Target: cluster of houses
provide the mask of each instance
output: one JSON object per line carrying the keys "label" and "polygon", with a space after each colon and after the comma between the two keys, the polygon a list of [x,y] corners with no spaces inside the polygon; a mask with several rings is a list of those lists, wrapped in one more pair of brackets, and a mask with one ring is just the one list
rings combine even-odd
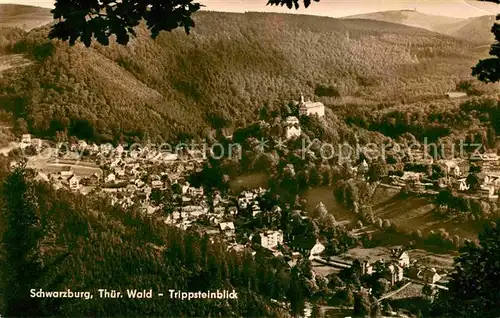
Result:
{"label": "cluster of houses", "polygon": [[[469,192],[470,195],[491,199],[496,199],[500,188],[500,157],[497,153],[491,152],[480,154],[469,159],[460,158],[446,159],[435,159],[428,155],[424,154],[423,150],[414,148],[411,162],[423,166],[434,165],[438,165],[444,173],[444,177],[440,179],[437,185],[431,178],[432,170],[425,172],[405,171],[401,174],[388,176],[387,183],[397,186],[401,186],[405,185],[416,191],[428,189],[438,190],[444,188],[450,188],[459,192]],[[472,164],[481,168],[481,172],[475,173],[478,183],[472,194],[471,192],[471,185],[467,178],[470,172],[469,170]]]}
{"label": "cluster of houses", "polygon": [[[409,253],[406,251],[395,250],[388,261],[380,259],[375,262],[371,262],[368,260],[359,260],[359,275],[372,275],[375,271],[375,266],[378,265],[378,269],[383,268],[384,276],[391,285],[394,285],[404,279],[404,270],[410,268],[410,260]],[[349,259],[345,259],[341,257],[330,257],[329,262],[340,267],[346,268],[341,265],[353,266],[354,261]]]}
{"label": "cluster of houses", "polygon": [[[493,199],[495,199],[500,188],[500,156],[496,153],[485,153],[478,156],[471,161],[476,165],[481,168],[481,172],[476,173],[478,184],[476,191],[476,195],[482,197]],[[468,170],[470,163],[465,160],[460,160],[449,160],[443,161],[445,170],[447,177],[451,180],[452,188],[460,192],[468,191],[471,190],[471,184],[467,181]]]}
{"label": "cluster of houses", "polygon": [[233,242],[236,230],[233,220],[238,214],[238,210],[233,201],[222,197],[218,191],[213,194],[211,207],[208,199],[202,188],[192,187],[187,181],[182,185],[180,194],[174,194],[173,200],[174,204],[172,213],[164,217],[164,223],[186,229],[190,227],[194,224],[198,224],[202,223],[207,234],[212,235],[222,234],[221,237],[229,242]]}
{"label": "cluster of houses", "polygon": [[[441,280],[446,273],[439,274],[435,268],[429,267],[424,265],[420,265],[415,261],[411,262],[410,259],[409,251],[398,249],[393,249],[389,260],[379,259],[375,261],[363,260],[357,260],[359,265],[359,275],[370,275],[374,274],[376,270],[383,270],[383,276],[390,284],[392,286],[408,278],[415,282],[423,284],[435,284]],[[349,259],[339,256],[327,257],[329,258],[325,261],[332,266],[335,266],[341,269],[344,268],[351,268],[356,260]]]}
{"label": "cluster of houses", "polygon": [[[203,189],[192,186],[186,181],[188,175],[199,170],[203,161],[198,158],[189,160],[171,154],[166,161],[165,157],[145,156],[141,153],[131,155],[121,146],[112,149],[109,145],[95,146],[81,141],[71,146],[71,152],[64,156],[62,160],[70,160],[73,153],[85,151],[88,158],[100,158],[99,165],[87,163],[83,173],[75,166],[56,163],[47,170],[39,168],[37,180],[49,182],[56,188],[64,188],[86,194],[91,192],[105,194],[113,204],[125,208],[138,204],[146,214],[158,214],[167,224],[186,229],[194,225],[202,226],[204,231],[215,239],[226,241],[231,249],[238,250],[249,249],[248,245],[251,241],[252,235],[244,242],[237,243],[235,238],[237,230],[234,220],[245,210],[245,217],[256,218],[262,213],[258,199],[268,191],[261,188],[243,191],[236,197],[222,195],[216,190],[209,199]],[[256,234],[262,247],[273,251],[277,256],[282,254],[276,250],[284,244],[284,234],[279,230],[271,230]],[[151,193],[156,190],[172,190],[175,186],[178,190],[171,196],[171,211],[165,214],[163,204],[153,202]],[[321,251],[325,248],[319,243],[314,247],[305,245],[295,248],[303,253],[307,250]],[[27,135],[22,138],[21,144],[26,145],[32,144],[31,136]],[[272,212],[279,213],[281,209],[277,205]]]}
{"label": "cluster of houses", "polygon": [[[147,149],[136,150],[134,154],[120,146],[113,148],[108,145],[89,145],[82,141],[72,146],[72,150],[85,151],[89,157],[96,156],[100,158],[98,171],[91,173],[81,174],[71,166],[60,165],[59,171],[48,173],[39,170],[37,179],[53,183],[55,187],[65,187],[73,191],[90,192],[82,190],[90,188],[107,195],[113,204],[126,208],[138,203],[145,213],[160,215],[166,224],[186,229],[194,225],[201,226],[205,232],[215,240],[225,240],[231,250],[241,251],[250,248],[252,242],[256,242],[279,257],[283,256],[283,246],[292,251],[288,258],[290,267],[303,255],[312,260],[317,259],[324,260],[321,255],[325,250],[325,246],[315,238],[296,237],[286,238],[281,230],[268,230],[254,233],[245,239],[237,238],[238,227],[234,224],[238,217],[255,218],[262,214],[259,199],[268,191],[261,188],[243,191],[236,197],[222,195],[216,191],[208,196],[203,189],[192,186],[186,180],[188,175],[201,169],[203,161],[198,155],[187,160],[174,153],[162,156],[146,155]],[[403,280],[404,269],[410,266],[408,252],[402,252],[390,262],[384,262],[388,280],[392,285]],[[441,164],[448,177],[460,180],[465,172],[463,163],[443,160]],[[170,211],[166,212],[164,204],[152,201],[152,191],[173,190],[174,186],[179,190],[172,194]],[[306,102],[301,96],[300,109],[301,115],[313,115],[324,116],[324,106],[320,103]],[[301,132],[298,119],[294,117],[287,117],[287,137],[299,136]],[[422,179],[422,173],[405,172],[396,182],[419,184]],[[439,275],[425,269],[418,273],[425,280],[434,282],[439,279]],[[484,183],[497,185],[500,179],[500,173],[497,178],[491,173],[485,173]],[[373,274],[373,265],[364,260],[361,267],[363,274]],[[28,135],[24,135],[21,141],[22,145],[40,144]],[[486,163],[482,166],[490,168],[494,166],[493,161],[499,162],[498,158],[485,157]],[[345,266],[353,265],[348,261],[334,257],[333,262]],[[368,164],[364,161],[355,169],[364,171],[368,169]],[[275,205],[271,212],[279,214],[281,208]],[[111,151],[114,155],[98,156]]]}
{"label": "cluster of houses", "polygon": [[19,144],[19,148],[24,149],[29,146],[31,146],[39,152],[42,148],[43,144],[43,142],[41,139],[37,138],[32,138],[31,134],[23,134],[21,137],[20,143]]}
{"label": "cluster of houses", "polygon": [[73,170],[71,166],[62,166],[59,171],[51,173],[46,173],[39,171],[36,179],[43,181],[51,182],[55,188],[67,188],[74,192],[81,191],[82,193],[86,193],[81,183],[83,179],[84,181],[90,180],[94,184],[98,184],[101,175],[97,172],[88,177],[81,177]]}
{"label": "cluster of houses", "polygon": [[[469,159],[463,158],[444,159],[438,160],[426,153],[424,147],[417,147],[412,149],[408,155],[410,162],[423,165],[427,165],[438,164],[445,173],[446,184],[440,184],[439,188],[450,187],[458,191],[469,191],[471,186],[467,181],[468,170],[472,161],[477,165],[481,167],[482,171],[478,175],[479,181],[479,185],[475,191],[477,196],[486,198],[495,199],[500,189],[500,157],[497,153],[489,152],[476,155]],[[405,185],[416,191],[432,190],[436,190],[436,185],[425,172],[404,171],[402,175],[395,175],[387,176],[387,183],[397,186],[401,186]],[[301,95],[300,101],[295,103],[299,108],[299,116],[314,116],[323,117],[325,114],[325,106],[320,102],[306,101],[303,95]],[[301,136],[302,132],[298,118],[294,116],[290,116],[285,119],[285,135],[286,139],[293,139]],[[366,166],[354,167],[360,169],[369,170],[366,161],[362,163]],[[451,98],[464,95],[461,93],[450,93]]]}

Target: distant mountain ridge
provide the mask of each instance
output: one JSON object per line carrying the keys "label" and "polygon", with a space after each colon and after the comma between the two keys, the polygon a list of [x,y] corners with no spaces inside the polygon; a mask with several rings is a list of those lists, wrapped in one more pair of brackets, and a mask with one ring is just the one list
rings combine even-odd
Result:
{"label": "distant mountain ridge", "polygon": [[482,16],[475,18],[469,18],[464,24],[458,25],[456,29],[451,29],[448,34],[455,37],[467,40],[474,42],[478,44],[492,44],[494,41],[494,36],[491,29],[496,20],[494,16]]}
{"label": "distant mountain ridge", "polygon": [[427,14],[412,10],[395,10],[393,11],[384,11],[345,17],[345,19],[367,19],[395,23],[424,29],[480,44],[492,43],[494,39],[491,28],[495,20],[495,15],[484,16],[466,19],[449,17],[445,16]]}
{"label": "distant mountain ridge", "polygon": [[0,4],[0,28],[11,28],[16,27],[27,31],[37,27],[39,27],[51,22],[53,19],[50,9],[38,7],[24,5],[10,4]]}
{"label": "distant mountain ridge", "polygon": [[466,19],[421,13],[415,10],[396,10],[392,11],[386,11],[376,12],[345,17],[345,19],[368,19],[393,23],[395,23],[422,28],[432,31],[442,33],[441,31],[447,27],[458,23],[462,23],[468,19]]}
{"label": "distant mountain ridge", "polygon": [[[406,10],[396,10],[376,12],[345,17],[344,19],[367,19],[392,23],[402,24],[407,26],[421,28],[481,44],[491,43],[495,38],[490,31],[495,19],[495,15],[477,17],[468,19],[427,14],[410,9]],[[9,4],[0,4],[0,28],[5,27],[16,27],[28,31],[34,28],[42,26],[53,21],[53,19],[50,9],[25,5]]]}

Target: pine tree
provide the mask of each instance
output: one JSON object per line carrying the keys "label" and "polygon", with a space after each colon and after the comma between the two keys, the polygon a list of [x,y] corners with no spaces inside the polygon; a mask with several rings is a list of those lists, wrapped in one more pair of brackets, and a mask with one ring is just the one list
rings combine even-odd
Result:
{"label": "pine tree", "polygon": [[381,311],[380,306],[376,301],[372,306],[370,312],[370,317],[375,318],[381,317],[382,315]]}
{"label": "pine tree", "polygon": [[320,306],[316,303],[314,303],[312,308],[311,317],[312,318],[320,318],[324,317],[323,311],[322,311]]}
{"label": "pine tree", "polygon": [[355,315],[363,317],[369,314],[371,310],[371,305],[370,301],[369,296],[367,293],[363,292],[359,292],[355,294],[354,299],[354,311]]}
{"label": "pine tree", "polygon": [[451,275],[449,285],[448,283],[449,290],[439,292],[438,297],[434,303],[434,310],[436,315],[443,317],[498,317],[498,313],[500,309],[500,302],[497,296],[500,291],[498,283],[498,274],[500,270],[500,265],[498,261],[498,255],[500,255],[500,232],[499,227],[500,221],[496,221],[496,226],[486,226],[484,231],[479,234],[479,244],[471,242],[466,242],[459,257],[455,261],[455,271]]}
{"label": "pine tree", "polygon": [[2,238],[2,246],[5,257],[2,261],[1,269],[1,297],[4,301],[1,313],[6,316],[36,316],[41,314],[38,299],[30,297],[29,290],[35,287],[42,270],[42,266],[39,249],[39,242],[42,234],[39,217],[37,213],[37,200],[29,183],[29,172],[24,165],[20,165],[8,176],[3,185],[2,192],[3,205],[2,210],[2,221],[5,227]]}
{"label": "pine tree", "polygon": [[287,297],[290,302],[291,306],[292,315],[295,317],[302,316],[304,311],[305,305],[305,297],[303,289],[303,279],[300,275],[299,271],[295,266],[292,270],[292,274],[291,285]]}

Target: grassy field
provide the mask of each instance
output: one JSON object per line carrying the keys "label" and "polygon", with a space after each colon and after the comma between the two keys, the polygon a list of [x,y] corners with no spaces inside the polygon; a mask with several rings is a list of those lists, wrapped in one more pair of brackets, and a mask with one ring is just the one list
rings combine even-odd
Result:
{"label": "grassy field", "polygon": [[386,260],[390,258],[390,248],[386,247],[376,247],[374,248],[354,248],[348,251],[348,255],[354,259],[365,260],[367,260],[371,262],[374,262],[381,259],[385,259]]}
{"label": "grassy field", "polygon": [[425,235],[431,230],[435,230],[443,229],[451,235],[458,235],[463,238],[476,239],[478,233],[483,228],[485,221],[480,221],[463,223],[456,218],[452,219],[445,219],[437,213],[434,212],[435,208],[432,197],[426,196],[411,195],[407,198],[400,198],[397,190],[382,188],[376,189],[375,199],[375,203],[373,207],[373,213],[376,218],[387,219],[396,224],[399,229],[408,232],[419,230]]}
{"label": "grassy field", "polygon": [[313,261],[312,263],[313,267],[313,271],[318,275],[325,277],[331,274],[337,274],[342,270],[339,268],[332,267],[330,266],[326,266],[320,263],[315,262]]}
{"label": "grassy field", "polygon": [[402,299],[406,298],[419,297],[422,295],[422,291],[423,285],[415,283],[413,283],[403,289],[399,292],[395,294],[388,298],[389,299]]}
{"label": "grassy field", "polygon": [[323,187],[319,188],[315,188],[308,191],[303,195],[307,201],[307,210],[311,211],[318,203],[322,202],[325,206],[329,212],[333,214],[337,222],[351,222],[356,220],[356,215],[346,209],[336,202],[331,189],[327,187]]}
{"label": "grassy field", "polygon": [[256,174],[251,174],[240,176],[235,179],[230,181],[230,187],[233,192],[238,193],[244,190],[249,189],[253,189],[261,187],[266,189],[268,185],[268,176],[263,173],[254,173]]}
{"label": "grassy field", "polygon": [[92,162],[87,162],[79,160],[75,160],[61,159],[57,158],[57,159],[50,160],[48,163],[52,164],[56,164],[71,165],[71,166],[75,165],[88,167],[93,168],[98,168],[100,167],[96,164]]}
{"label": "grassy field", "polygon": [[[98,168],[94,168],[86,166],[80,165],[69,165],[75,174],[81,177],[89,177],[93,175],[94,173],[98,173],[101,177],[102,175],[102,170]],[[62,171],[65,167],[69,166],[65,164],[46,164],[42,169],[43,172],[48,173],[56,173]]]}
{"label": "grassy field", "polygon": [[433,267],[439,270],[449,270],[453,269],[453,263],[455,255],[445,254],[441,254],[433,253],[419,249],[409,251],[411,259],[417,259],[418,263]]}
{"label": "grassy field", "polygon": [[46,158],[42,155],[43,156],[35,156],[30,158],[28,162],[28,167],[36,169],[43,172],[47,174],[53,173],[57,173],[64,170],[65,168],[70,167],[75,174],[81,177],[88,177],[96,173],[101,176],[103,175],[103,171],[99,167],[94,164],[85,162],[73,161],[64,161],[64,163],[61,163],[53,161],[52,158]]}

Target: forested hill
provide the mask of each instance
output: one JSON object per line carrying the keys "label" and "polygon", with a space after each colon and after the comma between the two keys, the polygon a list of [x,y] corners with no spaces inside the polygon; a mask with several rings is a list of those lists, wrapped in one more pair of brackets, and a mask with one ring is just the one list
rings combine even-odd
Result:
{"label": "forested hill", "polygon": [[46,24],[53,20],[52,14],[50,13],[50,9],[31,6],[10,4],[0,4],[0,28],[13,27],[22,28],[20,29],[28,30],[45,25]]}
{"label": "forested hill", "polygon": [[491,29],[495,21],[495,15],[488,15],[466,19],[449,17],[445,16],[427,14],[413,10],[394,10],[392,11],[384,11],[358,15],[348,17],[345,19],[366,19],[401,24],[409,26],[421,28],[469,41],[478,44],[490,44],[494,42],[494,38]]}
{"label": "forested hill", "polygon": [[491,29],[495,22],[495,16],[482,16],[480,17],[467,19],[467,22],[450,29],[449,34],[458,38],[467,39],[473,42],[480,44],[490,44],[494,42],[494,36]]}
{"label": "forested hill", "polygon": [[43,136],[54,136],[58,130],[86,139],[117,140],[121,138],[165,138],[203,136],[215,125],[233,125],[240,121],[254,119],[259,107],[297,97],[301,91],[310,96],[326,90],[331,97],[316,97],[327,103],[336,96],[353,96],[373,101],[408,101],[453,90],[459,80],[469,76],[471,68],[479,58],[472,53],[472,44],[420,29],[389,23],[367,20],[348,20],[309,16],[257,13],[228,13],[200,12],[194,17],[197,24],[190,37],[181,31],[163,34],[154,42],[144,27],[138,28],[138,36],[126,48],[112,43],[109,47],[94,46],[88,49],[80,45],[71,48],[65,43],[47,41],[48,27],[34,30],[22,35],[17,31],[3,29],[0,33],[0,41],[10,53],[28,54],[33,63],[29,66],[0,73],[0,106],[26,119],[32,132]]}
{"label": "forested hill", "polygon": [[394,23],[421,28],[440,33],[445,33],[453,26],[466,23],[467,19],[428,14],[416,11],[417,10],[392,10],[388,11],[383,11],[363,14],[346,17],[346,19],[353,19],[353,18],[374,20]]}

